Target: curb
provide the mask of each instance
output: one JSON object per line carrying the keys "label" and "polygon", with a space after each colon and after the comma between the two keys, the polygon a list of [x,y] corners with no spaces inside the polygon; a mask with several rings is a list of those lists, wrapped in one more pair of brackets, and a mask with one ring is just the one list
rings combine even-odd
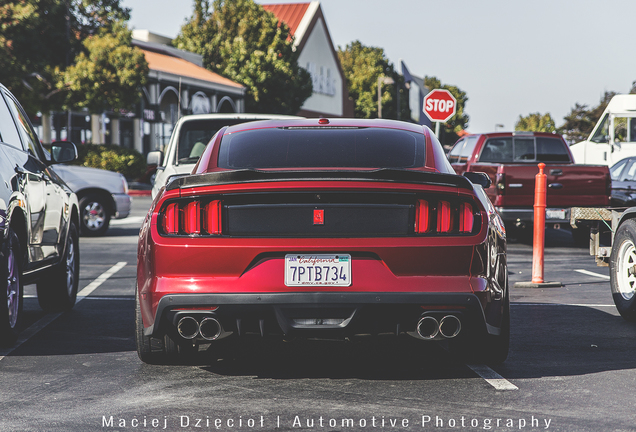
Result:
{"label": "curb", "polygon": [[129,190],[128,193],[131,196],[151,196],[151,191],[149,190]]}

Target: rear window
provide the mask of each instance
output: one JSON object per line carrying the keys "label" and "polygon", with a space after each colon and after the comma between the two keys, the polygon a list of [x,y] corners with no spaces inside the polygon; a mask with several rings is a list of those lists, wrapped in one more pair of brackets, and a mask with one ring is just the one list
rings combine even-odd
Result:
{"label": "rear window", "polygon": [[507,138],[494,138],[487,140],[481,153],[479,162],[507,163],[505,162],[570,162],[570,157],[565,144],[560,138],[538,137],[519,137]]}
{"label": "rear window", "polygon": [[425,138],[423,134],[393,129],[371,128],[337,128],[322,127],[318,128],[277,128],[242,131],[224,136],[220,146],[219,157],[219,167],[234,169],[257,168],[339,168],[343,167],[360,168],[411,168],[424,166],[425,156]]}
{"label": "rear window", "polygon": [[195,163],[200,157],[211,138],[224,126],[230,126],[251,121],[254,119],[210,119],[208,120],[194,120],[184,122],[179,131],[178,144],[178,163]]}

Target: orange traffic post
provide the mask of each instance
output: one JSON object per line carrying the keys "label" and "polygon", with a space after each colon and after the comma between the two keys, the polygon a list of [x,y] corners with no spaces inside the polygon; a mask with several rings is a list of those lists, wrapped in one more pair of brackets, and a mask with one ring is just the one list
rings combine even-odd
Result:
{"label": "orange traffic post", "polygon": [[544,173],[545,163],[538,163],[539,172],[535,177],[534,221],[533,250],[532,279],[532,283],[544,283],[544,256],[545,234],[545,215],[547,187],[547,177]]}
{"label": "orange traffic post", "polygon": [[547,196],[547,177],[544,171],[545,167],[545,163],[538,163],[539,172],[535,177],[534,221],[533,246],[532,278],[531,282],[519,282],[515,283],[515,288],[535,288],[558,287],[563,285],[559,282],[544,282],[544,258],[545,236],[545,216]]}

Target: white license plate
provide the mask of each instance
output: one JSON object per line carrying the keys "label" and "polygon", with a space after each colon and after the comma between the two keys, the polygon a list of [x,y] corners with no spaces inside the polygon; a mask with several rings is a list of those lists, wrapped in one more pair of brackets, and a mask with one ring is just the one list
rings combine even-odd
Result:
{"label": "white license plate", "polygon": [[560,220],[566,219],[566,210],[564,209],[546,209],[546,219],[562,219]]}
{"label": "white license plate", "polygon": [[285,257],[285,286],[351,286],[351,256],[347,254],[319,255],[309,255],[287,254]]}

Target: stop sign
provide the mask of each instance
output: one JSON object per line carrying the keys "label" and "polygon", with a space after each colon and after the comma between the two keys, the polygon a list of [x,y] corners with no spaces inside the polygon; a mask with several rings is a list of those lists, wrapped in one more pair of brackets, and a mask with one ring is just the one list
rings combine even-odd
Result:
{"label": "stop sign", "polygon": [[450,119],[456,112],[456,100],[448,90],[442,89],[434,89],[424,97],[424,111],[431,121],[440,122],[444,122]]}

